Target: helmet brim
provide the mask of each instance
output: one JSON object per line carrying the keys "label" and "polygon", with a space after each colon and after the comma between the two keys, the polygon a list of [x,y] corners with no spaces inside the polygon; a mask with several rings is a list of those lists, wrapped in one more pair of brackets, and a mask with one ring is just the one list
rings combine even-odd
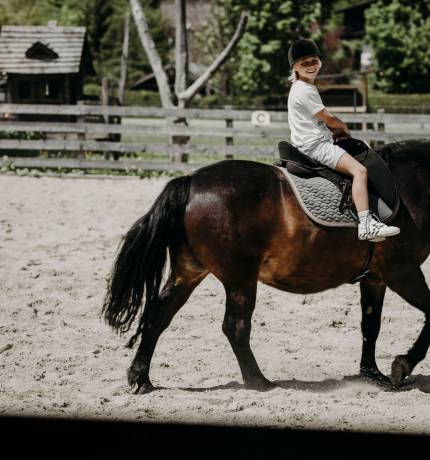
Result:
{"label": "helmet brim", "polygon": [[303,59],[313,56],[317,56],[322,60],[324,57],[325,56],[319,53],[312,53],[307,55],[306,55],[299,58],[292,62],[290,66],[293,67],[294,65],[295,64]]}

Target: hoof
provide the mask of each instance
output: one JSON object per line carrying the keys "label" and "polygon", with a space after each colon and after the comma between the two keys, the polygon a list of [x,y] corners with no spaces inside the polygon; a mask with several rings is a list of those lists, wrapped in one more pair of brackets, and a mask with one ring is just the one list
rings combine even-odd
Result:
{"label": "hoof", "polygon": [[134,394],[138,395],[137,394],[141,395],[150,393],[153,391],[155,391],[155,389],[151,383],[152,382],[147,382],[139,385],[134,393]]}
{"label": "hoof", "polygon": [[248,389],[264,392],[265,391],[269,391],[273,389],[279,387],[276,384],[266,379],[262,380],[248,382],[245,382],[245,388]]}
{"label": "hoof", "polygon": [[394,384],[399,385],[406,377],[410,375],[412,370],[406,356],[397,356],[394,360],[392,364],[392,368],[391,373]]}
{"label": "hoof", "polygon": [[372,383],[377,385],[383,388],[388,388],[390,389],[394,387],[391,380],[383,374],[377,369],[360,369],[360,378],[366,382]]}
{"label": "hoof", "polygon": [[127,374],[128,382],[131,388],[137,387],[135,394],[143,394],[148,393],[154,390],[154,388],[152,385],[146,372],[144,372],[144,369],[136,369],[136,367],[131,366],[128,370]]}

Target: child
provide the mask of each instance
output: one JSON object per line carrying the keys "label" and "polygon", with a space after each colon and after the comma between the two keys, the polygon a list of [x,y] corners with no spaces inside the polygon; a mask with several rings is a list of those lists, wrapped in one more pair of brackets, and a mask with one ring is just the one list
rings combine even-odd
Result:
{"label": "child", "polygon": [[367,169],[344,150],[337,145],[333,144],[332,133],[336,138],[349,137],[348,126],[337,117],[333,115],[326,109],[314,84],[315,79],[321,67],[321,54],[315,43],[310,40],[301,39],[293,43],[288,52],[289,63],[292,68],[292,73],[289,79],[292,83],[288,99],[288,122],[290,127],[292,144],[302,152],[317,161],[339,172],[352,176],[352,196],[359,217],[358,236],[359,240],[378,241],[383,241],[386,237],[398,234],[401,230],[397,227],[388,226],[376,220],[369,210],[367,182]]}

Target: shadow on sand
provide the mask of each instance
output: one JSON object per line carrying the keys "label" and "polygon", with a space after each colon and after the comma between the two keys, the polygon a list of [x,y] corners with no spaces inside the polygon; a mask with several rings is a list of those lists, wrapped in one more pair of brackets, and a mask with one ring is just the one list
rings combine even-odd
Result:
{"label": "shadow on sand", "polygon": [[[293,379],[289,380],[278,380],[272,381],[280,388],[290,390],[290,389],[320,393],[330,392],[345,388],[351,387],[351,384],[362,384],[383,391],[390,391],[394,392],[409,391],[416,389],[426,393],[430,393],[430,376],[426,376],[418,374],[410,377],[399,386],[383,386],[362,378],[358,375],[346,376],[341,379],[335,379],[331,378],[320,381],[305,381]],[[192,387],[178,388],[184,391],[195,392],[203,392],[221,390],[240,390],[245,389],[244,385],[236,381],[232,381],[226,384],[207,387]]]}

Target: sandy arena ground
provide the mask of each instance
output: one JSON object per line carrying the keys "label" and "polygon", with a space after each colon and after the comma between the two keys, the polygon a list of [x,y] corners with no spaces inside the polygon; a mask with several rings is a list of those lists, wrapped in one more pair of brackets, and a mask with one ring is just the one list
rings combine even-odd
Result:
{"label": "sandy arena ground", "polygon": [[[127,386],[126,371],[135,352],[124,347],[127,337],[119,337],[99,317],[108,273],[121,237],[136,219],[146,212],[168,179],[116,179],[29,177],[2,175],[0,179],[0,414],[143,421],[204,423],[234,425],[390,432],[430,433],[430,355],[418,366],[403,391],[389,392],[349,377],[357,374],[361,348],[359,288],[355,285],[307,296],[288,294],[263,285],[259,286],[257,306],[253,319],[252,347],[262,371],[280,387],[267,393],[244,390],[237,362],[221,329],[224,307],[223,287],[214,277],[208,277],[196,290],[161,338],[153,360],[151,378],[158,391],[142,396],[132,395]],[[416,338],[423,323],[422,315],[389,290],[386,300],[376,358],[381,370],[388,375],[394,355],[405,353]],[[430,264],[425,263],[424,270],[429,278]]]}

